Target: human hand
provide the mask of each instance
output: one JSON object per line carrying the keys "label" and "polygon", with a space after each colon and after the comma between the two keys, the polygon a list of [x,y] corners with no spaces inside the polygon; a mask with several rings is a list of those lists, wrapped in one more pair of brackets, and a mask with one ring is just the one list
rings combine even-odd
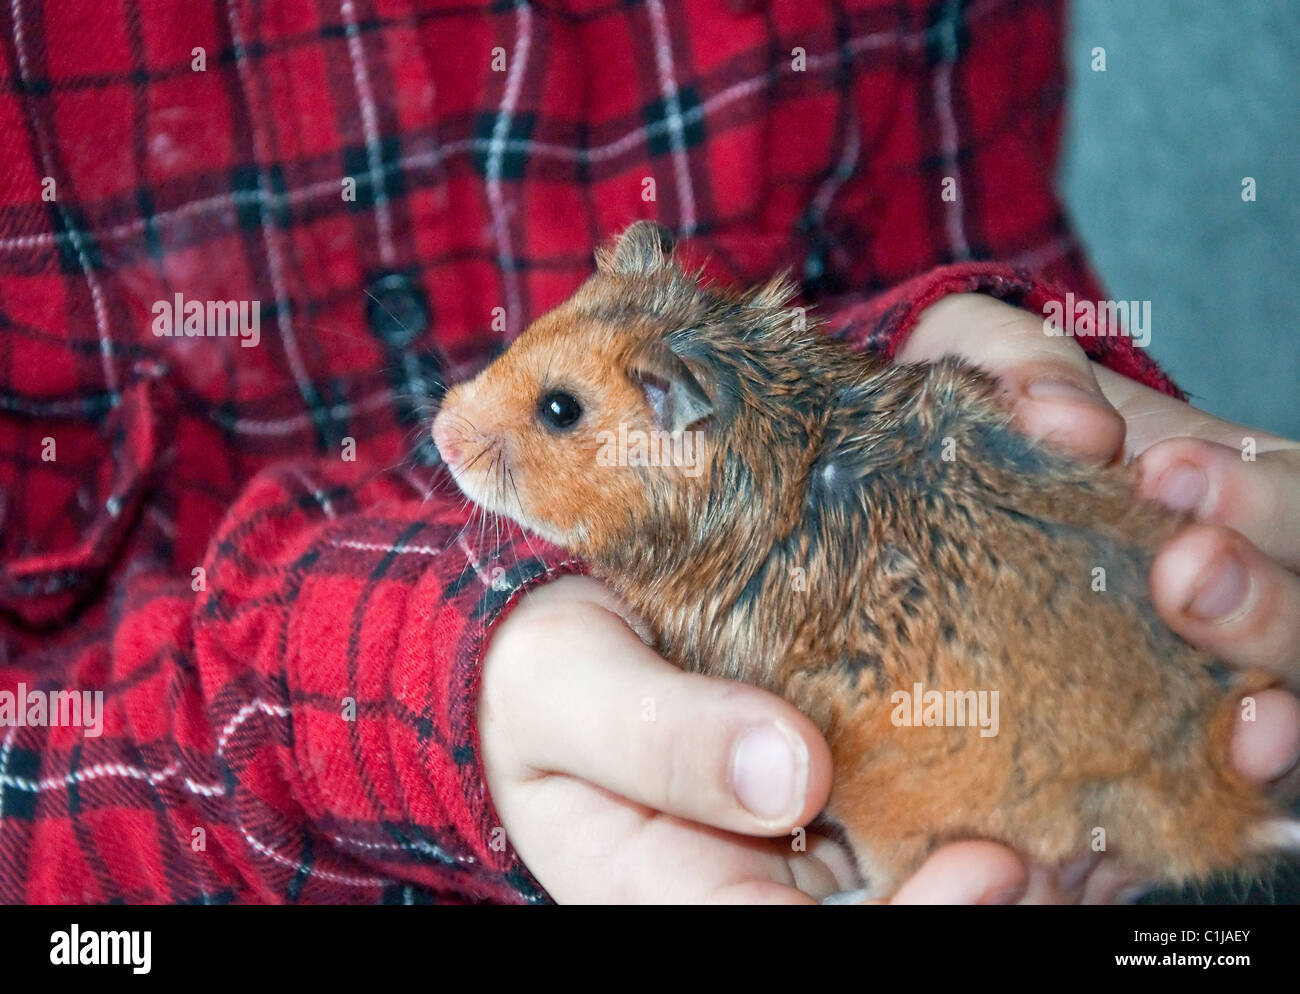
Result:
{"label": "human hand", "polygon": [[[507,836],[535,877],[560,903],[810,903],[860,885],[851,857],[839,843],[807,833],[805,851],[798,851],[794,830],[809,823],[826,803],[831,781],[831,752],[816,727],[788,703],[758,688],[681,671],[658,656],[628,626],[629,614],[603,583],[571,575],[530,591],[493,632],[485,657],[479,708],[480,743],[487,785]],[[897,903],[1010,903],[1025,889],[1027,873],[1011,852],[987,842],[963,842],[938,851],[894,896]]]}

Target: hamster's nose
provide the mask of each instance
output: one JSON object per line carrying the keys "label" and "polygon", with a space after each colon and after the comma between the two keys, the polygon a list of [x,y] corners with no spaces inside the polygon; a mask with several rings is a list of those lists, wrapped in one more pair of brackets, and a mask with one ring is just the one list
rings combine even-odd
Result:
{"label": "hamster's nose", "polygon": [[453,424],[453,420],[444,409],[436,416],[432,428],[432,438],[444,463],[450,466],[456,466],[460,458],[460,453],[457,442],[464,442]]}

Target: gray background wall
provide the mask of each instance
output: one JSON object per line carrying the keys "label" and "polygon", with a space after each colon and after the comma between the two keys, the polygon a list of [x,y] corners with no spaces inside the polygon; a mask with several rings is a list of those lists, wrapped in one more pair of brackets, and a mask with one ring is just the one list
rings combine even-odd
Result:
{"label": "gray background wall", "polygon": [[[1073,0],[1070,50],[1073,80],[1062,187],[1079,232],[1112,298],[1152,300],[1152,353],[1205,410],[1250,425],[1300,439],[1300,152],[1300,0]],[[1106,49],[1107,71],[1091,72],[1091,50],[1097,45]],[[1245,175],[1256,178],[1256,202],[1243,203],[1240,183]]]}

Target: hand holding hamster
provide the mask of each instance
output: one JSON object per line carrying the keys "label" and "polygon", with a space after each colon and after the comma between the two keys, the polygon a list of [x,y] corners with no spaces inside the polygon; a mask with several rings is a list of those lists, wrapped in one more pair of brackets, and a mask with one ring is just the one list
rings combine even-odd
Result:
{"label": "hand holding hamster", "polygon": [[[499,820],[526,865],[559,903],[810,903],[860,886],[848,852],[810,829],[797,847],[793,832],[824,805],[831,780],[831,754],[818,730],[787,703],[757,688],[682,672],[652,652],[628,626],[611,590],[590,577],[564,576],[524,594],[518,606],[496,627],[484,657],[478,731],[485,775]],[[955,904],[1109,902],[1133,882],[1107,863],[1088,864],[1086,879],[1025,867],[1012,852],[991,842],[965,841],[944,846],[890,898],[893,904]],[[665,704],[653,721],[643,720],[647,693]]]}
{"label": "hand holding hamster", "polygon": [[[816,721],[832,746],[836,769],[829,813],[842,826],[873,889],[888,893],[941,842],[969,835],[1005,840],[1048,864],[1065,859],[1100,829],[1121,857],[1154,878],[1175,880],[1242,865],[1253,853],[1291,838],[1261,793],[1233,773],[1222,754],[1237,695],[1268,686],[1264,675],[1234,676],[1172,637],[1143,600],[1151,548],[1177,523],[1139,503],[1125,475],[1077,466],[1015,435],[986,380],[957,364],[882,367],[791,325],[779,283],[742,295],[704,289],[668,260],[656,230],[637,225],[603,261],[600,272],[572,300],[537,322],[486,374],[450,393],[434,434],[461,487],[477,501],[582,554],[646,619],[657,647],[686,669],[744,679],[783,695]],[[677,441],[692,432],[695,461],[639,458],[599,462],[601,437],[630,432]],[[979,724],[933,709],[937,700],[1004,694],[1002,719]],[[1084,575],[1109,572],[1114,596],[1091,599]],[[1146,748],[1119,740],[1145,719]],[[1144,709],[1140,696],[1157,686],[1161,695]],[[1046,595],[1066,612],[1043,610]],[[917,695],[908,709],[895,698]]]}
{"label": "hand holding hamster", "polygon": [[[811,833],[799,852],[790,846],[790,830],[810,822],[828,796],[831,770],[830,752],[817,729],[785,701],[756,688],[682,672],[650,650],[624,621],[625,610],[608,588],[591,577],[563,576],[529,592],[496,628],[485,653],[479,709],[480,754],[498,818],[525,864],[559,903],[807,903],[854,886],[852,863],[842,848]],[[772,735],[788,757],[785,764],[773,760]],[[653,720],[647,720],[645,700],[660,702]]]}

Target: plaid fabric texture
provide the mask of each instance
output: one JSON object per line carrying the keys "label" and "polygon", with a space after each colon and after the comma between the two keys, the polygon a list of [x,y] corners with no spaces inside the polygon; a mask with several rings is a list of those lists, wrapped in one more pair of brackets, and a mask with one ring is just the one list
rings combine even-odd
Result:
{"label": "plaid fabric texture", "polygon": [[[889,354],[928,301],[969,288],[1033,306],[1064,289],[1100,296],[1052,191],[1064,83],[1061,6],[1048,0],[875,0],[470,2],[227,0],[15,0],[0,11],[0,692],[103,691],[103,735],[68,727],[0,726],[0,900],[8,902],[209,902],[546,901],[546,896],[499,834],[478,761],[475,714],[479,654],[491,627],[523,588],[581,565],[508,529],[495,536],[465,532],[461,501],[434,494],[424,420],[442,382],[477,368],[590,273],[592,248],[638,216],[660,219],[721,279],[748,283],[788,266],[837,333]],[[258,302],[260,340],[156,335],[155,306],[183,300]],[[1175,389],[1127,339],[1085,340],[1096,358],[1165,390]]]}

